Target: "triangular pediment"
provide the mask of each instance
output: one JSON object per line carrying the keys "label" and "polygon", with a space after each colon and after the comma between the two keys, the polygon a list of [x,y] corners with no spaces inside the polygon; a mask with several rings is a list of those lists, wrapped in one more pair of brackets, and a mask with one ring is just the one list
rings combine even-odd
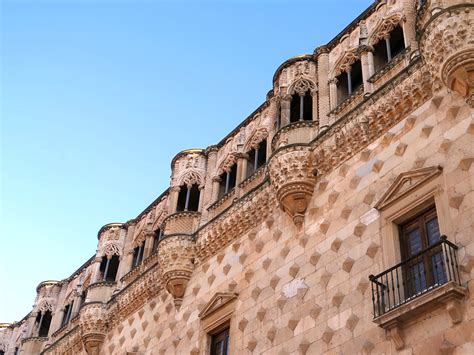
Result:
{"label": "triangular pediment", "polygon": [[438,166],[434,167],[431,167],[413,170],[400,174],[378,202],[375,206],[376,209],[381,210],[407,194],[411,192],[442,172],[442,168]]}
{"label": "triangular pediment", "polygon": [[206,317],[213,313],[217,310],[236,299],[237,299],[238,294],[234,293],[216,293],[210,300],[206,305],[202,311],[200,312],[199,316],[201,319]]}

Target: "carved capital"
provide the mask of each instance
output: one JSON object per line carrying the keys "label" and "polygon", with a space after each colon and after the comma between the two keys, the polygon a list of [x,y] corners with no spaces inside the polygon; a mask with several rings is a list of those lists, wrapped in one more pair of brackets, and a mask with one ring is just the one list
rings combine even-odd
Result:
{"label": "carved capital", "polygon": [[269,163],[269,173],[272,185],[276,192],[278,201],[282,209],[292,217],[294,222],[297,226],[301,226],[304,220],[304,216],[312,196],[315,184],[315,176],[313,164],[310,155],[309,147],[305,146],[288,146],[274,154]]}

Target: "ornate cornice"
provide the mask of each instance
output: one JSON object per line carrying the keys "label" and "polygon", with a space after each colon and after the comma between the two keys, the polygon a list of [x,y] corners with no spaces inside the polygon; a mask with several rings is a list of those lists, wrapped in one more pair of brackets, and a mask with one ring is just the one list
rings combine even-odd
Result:
{"label": "ornate cornice", "polygon": [[272,210],[271,206],[274,206],[276,202],[275,195],[270,186],[268,179],[266,179],[258,186],[237,201],[219,215],[203,226],[196,232],[196,255],[200,263],[204,261],[260,223],[268,217]]}

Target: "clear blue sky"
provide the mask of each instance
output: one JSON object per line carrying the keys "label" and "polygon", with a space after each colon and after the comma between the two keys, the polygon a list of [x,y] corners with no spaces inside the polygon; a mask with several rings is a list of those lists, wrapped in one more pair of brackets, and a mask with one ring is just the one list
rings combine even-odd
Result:
{"label": "clear blue sky", "polygon": [[216,143],[265,100],[275,70],[283,61],[298,54],[311,53],[318,45],[326,43],[373,2],[368,0],[258,1],[138,1],[86,0],[82,1],[0,0],[1,61],[0,113],[1,121],[0,322],[18,321],[32,309],[37,283],[49,279],[64,279],[95,253],[97,232],[103,224],[134,218],[169,185],[171,158],[182,149],[207,146]]}

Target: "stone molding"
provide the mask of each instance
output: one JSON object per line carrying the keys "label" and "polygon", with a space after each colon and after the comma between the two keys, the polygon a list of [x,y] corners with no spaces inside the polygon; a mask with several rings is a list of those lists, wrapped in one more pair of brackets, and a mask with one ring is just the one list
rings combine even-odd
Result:
{"label": "stone molding", "polygon": [[436,176],[440,175],[442,171],[442,167],[429,167],[427,168],[417,169],[400,174],[389,188],[375,205],[374,208],[381,210],[403,197]]}

